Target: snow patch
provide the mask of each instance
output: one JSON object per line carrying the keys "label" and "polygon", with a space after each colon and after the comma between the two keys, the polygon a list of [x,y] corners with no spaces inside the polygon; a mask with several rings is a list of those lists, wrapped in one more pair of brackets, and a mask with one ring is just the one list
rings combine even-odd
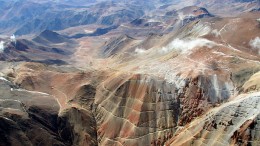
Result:
{"label": "snow patch", "polygon": [[212,29],[211,28],[211,27],[206,24],[204,24],[198,23],[200,24],[196,24],[189,33],[194,37],[199,37],[204,36],[210,33]]}
{"label": "snow patch", "polygon": [[149,18],[148,23],[156,22],[160,22],[158,20],[154,19],[150,19]]}
{"label": "snow patch", "polygon": [[213,42],[203,38],[184,39],[182,39],[176,38],[178,39],[174,39],[170,44],[165,47],[162,48],[158,51],[161,53],[166,53],[170,52],[174,50],[181,52],[183,54],[190,54],[193,49],[195,48],[202,47],[206,47],[211,48],[215,46],[216,44]]}
{"label": "snow patch", "polygon": [[215,37],[219,37],[221,35],[219,31],[217,29],[213,29],[215,30],[211,30],[213,31],[211,32]]}
{"label": "snow patch", "polygon": [[16,45],[16,36],[13,34],[10,38],[11,42],[14,42]]}
{"label": "snow patch", "polygon": [[212,53],[223,56],[229,56],[227,55],[222,52],[213,51],[215,52]]}
{"label": "snow patch", "polygon": [[0,43],[0,53],[2,53],[3,52],[5,48],[4,43],[6,42],[2,41]]}
{"label": "snow patch", "polygon": [[258,50],[259,55],[260,53],[260,37],[256,37],[256,38],[250,41],[249,44],[252,48]]}
{"label": "snow patch", "polygon": [[0,77],[0,80],[7,82],[11,82],[9,81],[5,78],[4,77]]}
{"label": "snow patch", "polygon": [[214,89],[216,93],[215,92],[217,98],[219,95],[219,88],[218,79],[216,74],[214,74],[213,79],[212,83],[213,81],[213,89]]}
{"label": "snow patch", "polygon": [[146,50],[145,50],[141,48],[136,48],[135,51],[135,53],[139,54],[143,54],[146,53]]}
{"label": "snow patch", "polygon": [[15,91],[24,92],[35,94],[39,94],[47,96],[49,96],[49,94],[41,92],[35,91],[31,91],[23,89],[15,89]]}
{"label": "snow patch", "polygon": [[183,24],[184,19],[195,17],[195,15],[190,13],[191,14],[184,14],[183,12],[179,12],[178,15],[179,18],[182,22],[182,26]]}
{"label": "snow patch", "polygon": [[85,29],[84,32],[87,33],[93,33],[94,31],[93,30],[89,30]]}

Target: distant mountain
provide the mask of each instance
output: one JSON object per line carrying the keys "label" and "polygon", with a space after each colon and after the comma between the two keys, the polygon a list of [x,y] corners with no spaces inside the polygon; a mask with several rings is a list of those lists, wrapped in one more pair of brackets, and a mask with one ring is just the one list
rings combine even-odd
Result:
{"label": "distant mountain", "polygon": [[143,0],[139,1],[135,0],[125,1],[117,1],[111,0],[107,1],[101,0],[76,1],[68,0],[61,0],[57,1],[43,0],[38,1],[32,0],[20,0],[14,1],[1,1],[0,11],[2,15],[0,17],[0,34],[10,34],[14,33],[17,35],[23,35],[42,32],[47,29],[50,30],[61,30],[72,27],[83,25],[95,24],[110,25],[116,25],[133,21],[147,15],[148,16],[159,8],[161,11],[168,12],[171,8],[180,9],[192,5],[203,7],[209,10],[213,14],[231,16],[246,11],[248,11],[259,8],[259,0],[227,0],[223,1],[211,0],[204,1],[198,0],[195,1],[191,0],[185,0],[171,1],[165,0],[145,1]]}
{"label": "distant mountain", "polygon": [[56,64],[60,65],[63,64],[67,64],[66,60],[67,60],[69,55],[72,55],[75,50],[74,49],[77,45],[75,41],[69,39],[55,32],[48,30],[44,30],[41,34],[30,40],[31,39],[17,39],[13,41],[9,39],[3,39],[4,45],[3,50],[0,54],[0,61],[11,61],[15,62],[20,61],[24,61],[39,62],[49,64]]}
{"label": "distant mountain", "polygon": [[127,6],[120,3],[107,1],[108,2],[93,3],[94,1],[90,2],[94,5],[90,7],[87,1],[81,3],[79,2],[73,2],[70,5],[70,1],[63,1],[60,3],[56,3],[29,1],[27,1],[5,2],[4,4],[5,6],[0,7],[0,12],[3,12],[0,18],[0,33],[5,33],[10,34],[14,33],[17,35],[24,35],[32,33],[38,33],[46,29],[53,30],[60,30],[71,27],[82,25],[94,24],[111,25],[119,24],[119,23],[131,21],[135,19],[144,15],[144,11],[150,6],[145,7],[136,5],[135,3],[130,4]]}
{"label": "distant mountain", "polygon": [[219,15],[226,16],[230,16],[240,14],[244,12],[246,12],[251,11],[251,10],[256,8],[260,8],[260,1],[258,0],[225,0],[221,1],[217,0],[209,0],[205,1],[197,0],[196,4],[200,6],[205,7],[210,11]]}
{"label": "distant mountain", "polygon": [[43,31],[39,36],[38,36],[33,39],[33,41],[37,42],[38,43],[44,44],[53,43],[61,43],[68,42],[72,41],[68,39],[55,32],[48,30]]}

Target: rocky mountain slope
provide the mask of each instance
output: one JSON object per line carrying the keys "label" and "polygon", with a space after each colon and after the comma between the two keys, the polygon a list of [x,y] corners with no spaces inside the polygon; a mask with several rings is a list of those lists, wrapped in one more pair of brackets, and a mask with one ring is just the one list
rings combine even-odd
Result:
{"label": "rocky mountain slope", "polygon": [[[36,6],[49,4],[55,7],[63,6],[65,11],[76,11],[74,15],[86,8],[88,13],[102,13],[98,20],[90,25],[69,25],[57,28],[61,31],[53,31],[44,27],[39,29],[31,28],[30,34],[22,37],[1,37],[0,44],[0,111],[0,145],[24,146],[31,145],[60,145],[68,146],[72,145],[87,146],[105,145],[112,146],[157,146],[170,145],[174,146],[227,145],[260,145],[259,134],[260,102],[260,43],[260,12],[250,10],[256,8],[259,1],[240,1],[230,0],[226,2],[242,8],[236,11],[232,9],[224,9],[236,14],[231,18],[214,11],[223,4],[213,0],[205,1],[193,1],[197,6],[185,6],[193,3],[189,1],[155,1],[149,5],[142,1],[119,2],[113,1],[92,1],[79,7],[77,2],[68,1],[56,2],[51,3],[47,0],[38,2]],[[50,6],[47,11],[62,16],[63,12],[54,12]],[[82,19],[78,19],[72,23],[79,23]],[[5,1],[4,7],[11,3]],[[17,27],[9,29],[15,32]],[[34,1],[27,1],[29,6]],[[46,25],[42,21],[38,21],[42,25]],[[103,20],[108,24],[101,24]],[[70,19],[65,19],[61,17],[65,22]],[[111,26],[115,28],[108,31]]]}
{"label": "rocky mountain slope", "polygon": [[72,54],[74,52],[74,48],[78,45],[77,44],[74,40],[70,40],[68,39],[64,36],[62,36],[57,33],[47,30],[34,38],[30,40],[26,39],[15,39],[17,38],[12,39],[5,37],[2,38],[4,39],[0,39],[3,43],[2,50],[0,53],[0,60],[3,61],[11,61],[15,62],[20,61],[25,61],[40,62],[50,64],[55,64],[59,65],[63,64],[67,64],[66,61],[67,56]]}

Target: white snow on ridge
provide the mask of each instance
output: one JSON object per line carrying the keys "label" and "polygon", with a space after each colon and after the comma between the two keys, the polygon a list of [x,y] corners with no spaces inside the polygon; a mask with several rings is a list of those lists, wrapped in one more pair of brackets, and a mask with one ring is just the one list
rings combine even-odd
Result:
{"label": "white snow on ridge", "polygon": [[[193,49],[198,48],[204,47],[211,48],[218,45],[214,42],[207,39],[201,38],[190,38],[182,39],[176,38],[166,46],[161,48],[156,48],[156,53],[162,54],[166,54],[172,51],[177,51],[181,53],[182,54],[191,54],[193,51]],[[148,51],[141,48],[136,48],[135,51],[135,53],[139,54],[143,54],[148,53]]]}
{"label": "white snow on ridge", "polygon": [[146,53],[146,50],[145,50],[141,48],[136,48],[135,51],[135,53],[139,54],[143,54]]}
{"label": "white snow on ridge", "polygon": [[11,42],[14,42],[16,45],[16,36],[13,34],[10,38]]}
{"label": "white snow on ridge", "polygon": [[0,43],[0,53],[2,53],[3,52],[5,48],[4,43],[6,42],[2,41]]}
{"label": "white snow on ridge", "polygon": [[164,47],[159,51],[162,53],[167,53],[174,50],[179,51],[183,54],[187,54],[191,53],[192,49],[199,47],[206,47],[211,48],[217,45],[217,44],[209,40],[202,38],[183,39],[176,38],[178,39],[174,39],[170,44],[165,47]]}
{"label": "white snow on ridge", "polygon": [[35,91],[31,91],[23,89],[14,89],[15,91],[26,92],[34,94],[39,94],[47,96],[49,96],[49,94],[42,92]]}
{"label": "white snow on ridge", "polygon": [[256,37],[256,38],[250,41],[249,44],[252,48],[258,50],[259,55],[260,53],[260,37]]}
{"label": "white snow on ridge", "polygon": [[5,78],[4,77],[0,77],[0,80],[8,82],[11,82],[9,81]]}

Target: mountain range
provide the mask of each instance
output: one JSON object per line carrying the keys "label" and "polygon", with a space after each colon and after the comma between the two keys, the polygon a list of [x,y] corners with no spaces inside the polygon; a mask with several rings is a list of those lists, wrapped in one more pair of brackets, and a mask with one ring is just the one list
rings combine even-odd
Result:
{"label": "mountain range", "polygon": [[151,1],[137,0],[76,0],[38,0],[0,0],[0,66],[0,146],[32,146],[36,145],[49,146],[151,146],[228,146],[249,145],[260,146],[260,0],[254,0],[170,0],[155,0]]}

